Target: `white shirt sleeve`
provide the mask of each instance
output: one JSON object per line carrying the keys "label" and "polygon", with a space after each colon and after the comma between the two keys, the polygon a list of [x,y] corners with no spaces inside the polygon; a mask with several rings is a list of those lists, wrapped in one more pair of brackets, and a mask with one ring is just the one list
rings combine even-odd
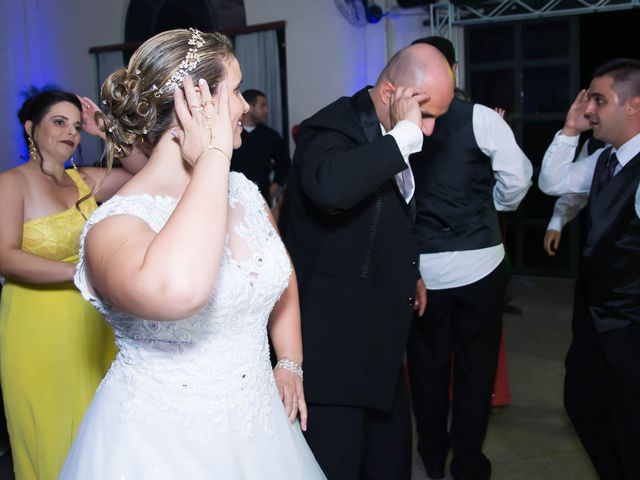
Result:
{"label": "white shirt sleeve", "polygon": [[491,158],[491,162],[496,182],[493,192],[494,204],[497,211],[510,211],[516,209],[526,194],[532,183],[531,180],[533,169],[530,161],[518,145],[511,129],[498,113],[483,105],[475,104],[473,110],[473,129],[476,142],[483,153]]}
{"label": "white shirt sleeve", "polygon": [[575,218],[580,211],[588,202],[588,195],[584,194],[569,194],[559,197],[554,206],[553,215],[546,230],[562,231],[563,227],[570,221]]}
{"label": "white shirt sleeve", "polygon": [[604,148],[600,148],[590,155],[583,151],[574,163],[573,159],[578,143],[579,136],[568,137],[558,132],[545,153],[538,181],[540,189],[546,194],[559,196],[571,193],[589,193],[594,172],[597,161]]}
{"label": "white shirt sleeve", "polygon": [[384,129],[381,125],[383,135],[387,134],[393,136],[408,168],[395,175],[396,182],[406,202],[409,202],[415,191],[415,182],[409,162],[409,156],[414,153],[421,151],[423,142],[423,135],[421,129],[415,124],[407,120],[400,120],[390,132],[385,133]]}

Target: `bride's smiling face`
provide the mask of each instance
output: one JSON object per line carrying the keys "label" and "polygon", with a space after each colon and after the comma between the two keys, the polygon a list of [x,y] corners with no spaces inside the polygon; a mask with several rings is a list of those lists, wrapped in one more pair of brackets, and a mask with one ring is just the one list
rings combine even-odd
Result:
{"label": "bride's smiling face", "polygon": [[235,150],[240,147],[242,142],[241,135],[243,128],[241,121],[242,116],[249,111],[249,105],[244,99],[240,90],[240,86],[242,81],[242,75],[238,61],[235,57],[231,57],[227,63],[227,73],[224,81],[227,85],[229,94],[229,107],[230,119],[232,123],[233,139],[233,146]]}

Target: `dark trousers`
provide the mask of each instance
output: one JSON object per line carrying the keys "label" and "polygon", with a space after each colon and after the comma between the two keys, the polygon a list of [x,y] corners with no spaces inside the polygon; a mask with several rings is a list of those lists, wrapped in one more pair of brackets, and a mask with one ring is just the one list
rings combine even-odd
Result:
{"label": "dark trousers", "polygon": [[640,324],[635,323],[623,328],[597,333],[589,316],[585,314],[578,318],[574,318],[574,337],[565,361],[566,372],[564,390],[564,401],[566,410],[579,437],[601,479],[606,480],[640,479]]}
{"label": "dark trousers", "polygon": [[[497,364],[499,343],[502,327],[502,311],[506,272],[503,262],[487,276],[472,284],[456,288],[429,291],[425,315],[414,320],[408,341],[408,362],[411,391],[418,435],[418,450],[426,466],[443,467],[450,447],[454,454],[451,470],[454,477],[488,478],[490,474],[490,462],[482,453],[482,446],[487,428],[491,397]],[[450,434],[447,423],[450,402],[449,392],[452,369],[453,373],[453,396]],[[451,369],[451,355],[453,351],[454,365]]]}
{"label": "dark trousers", "polygon": [[399,377],[397,389],[391,410],[385,413],[358,407],[308,404],[309,417],[307,430],[304,435],[321,468],[329,480],[409,480],[411,476],[411,422],[407,387],[403,379]]}

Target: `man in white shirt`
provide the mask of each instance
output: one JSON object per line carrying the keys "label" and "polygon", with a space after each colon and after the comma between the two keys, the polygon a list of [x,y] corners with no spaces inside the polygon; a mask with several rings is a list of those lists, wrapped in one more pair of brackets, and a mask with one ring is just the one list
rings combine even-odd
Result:
{"label": "man in white shirt", "polygon": [[[565,362],[566,370],[564,394],[565,408],[600,477],[606,479],[640,479],[640,456],[637,449],[640,431],[640,221],[634,209],[636,192],[640,176],[640,61],[632,59],[618,59],[607,63],[596,70],[588,90],[581,90],[568,112],[564,127],[556,136],[546,152],[539,179],[539,187],[551,196],[589,192],[588,234],[582,257],[574,302],[573,329],[574,337]],[[592,128],[593,137],[611,145],[579,161],[571,162],[579,134]]]}
{"label": "man in white shirt", "polygon": [[[416,185],[416,220],[414,229],[420,248],[420,272],[429,292],[429,299],[424,318],[414,320],[408,343],[408,361],[414,410],[418,434],[418,449],[430,478],[444,478],[445,461],[449,449],[454,450],[451,471],[454,479],[486,480],[490,477],[491,463],[481,450],[486,431],[497,363],[502,323],[503,294],[506,280],[505,257],[497,211],[515,211],[531,184],[532,166],[516,142],[512,131],[499,113],[485,106],[454,99],[447,113],[438,119],[432,135],[424,139],[422,151],[410,157]],[[430,44],[441,50],[455,69],[455,54],[451,42],[442,37],[429,37],[413,42]],[[454,354],[453,380],[454,388],[451,428],[447,428],[452,350]]]}

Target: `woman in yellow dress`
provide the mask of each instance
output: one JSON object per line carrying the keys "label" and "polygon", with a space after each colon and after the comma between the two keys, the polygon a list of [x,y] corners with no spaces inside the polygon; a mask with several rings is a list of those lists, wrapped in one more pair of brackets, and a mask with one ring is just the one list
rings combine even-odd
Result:
{"label": "woman in yellow dress", "polygon": [[29,147],[29,161],[0,175],[0,274],[5,277],[0,304],[0,375],[16,480],[53,479],[57,477],[78,427],[98,385],[115,355],[114,341],[110,328],[94,308],[83,300],[72,281],[78,256],[79,236],[87,218],[96,207],[96,203],[110,196],[132,176],[125,168],[114,169],[109,174],[102,168],[65,169],[65,161],[71,157],[80,140],[83,105],[86,117],[96,105],[67,92],[45,91],[29,99],[19,113]]}

